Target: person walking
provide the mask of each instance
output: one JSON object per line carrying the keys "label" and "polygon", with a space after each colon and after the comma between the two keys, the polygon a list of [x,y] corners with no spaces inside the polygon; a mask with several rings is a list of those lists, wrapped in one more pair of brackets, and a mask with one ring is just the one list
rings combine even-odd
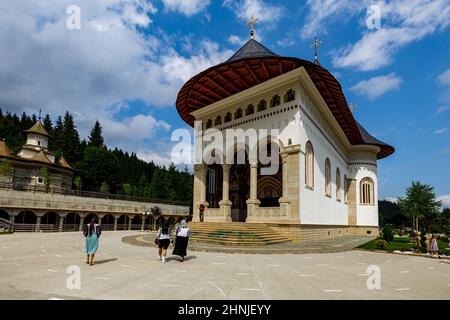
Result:
{"label": "person walking", "polygon": [[438,249],[437,239],[436,235],[433,234],[430,241],[430,249],[433,256],[435,253],[438,254],[439,248]]}
{"label": "person walking", "polygon": [[166,261],[167,250],[170,244],[170,234],[171,232],[169,224],[167,221],[164,221],[162,225],[158,230],[156,239],[157,239],[159,251],[158,252],[158,260],[162,261],[162,263],[165,263]]}
{"label": "person walking", "polygon": [[93,218],[90,223],[86,225],[84,229],[85,243],[84,252],[86,253],[87,257],[86,263],[91,266],[94,264],[93,260],[99,244],[99,240],[101,233],[101,226],[97,222],[97,218]]}
{"label": "person walking", "polygon": [[176,233],[175,246],[172,254],[180,256],[180,262],[184,262],[184,258],[187,254],[187,250],[188,242],[190,235],[190,229],[185,219],[180,222],[180,226],[176,229]]}

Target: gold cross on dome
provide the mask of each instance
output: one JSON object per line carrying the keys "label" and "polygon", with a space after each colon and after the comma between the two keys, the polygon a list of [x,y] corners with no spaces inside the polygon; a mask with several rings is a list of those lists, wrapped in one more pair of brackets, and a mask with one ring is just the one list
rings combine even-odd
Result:
{"label": "gold cross on dome", "polygon": [[246,25],[246,26],[250,26],[250,31],[251,39],[254,39],[254,24],[259,21],[261,20],[258,18],[255,19],[252,15],[250,19],[250,20]]}
{"label": "gold cross on dome", "polygon": [[354,104],[351,102],[349,106],[350,111],[353,112],[353,110],[357,108],[358,106],[355,104]]}

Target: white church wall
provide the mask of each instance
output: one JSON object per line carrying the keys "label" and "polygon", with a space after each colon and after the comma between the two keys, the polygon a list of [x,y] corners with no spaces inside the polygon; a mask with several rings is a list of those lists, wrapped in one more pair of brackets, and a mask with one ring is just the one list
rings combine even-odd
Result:
{"label": "white church wall", "polygon": [[39,135],[31,134],[27,134],[27,139],[26,143],[27,145],[40,146],[44,148],[48,148],[48,139],[43,137]]}
{"label": "white church wall", "polygon": [[[348,207],[344,200],[344,176],[348,175],[347,168],[347,160],[343,149],[326,121],[304,90],[300,88],[299,92],[300,116],[300,122],[298,127],[301,150],[300,163],[300,219],[302,224],[323,224],[348,225]],[[314,187],[312,190],[305,185],[305,146],[308,141],[312,144],[314,152]],[[329,158],[331,165],[331,197],[327,197],[325,189],[325,164],[326,158]],[[341,194],[341,201],[338,201],[336,195],[336,169],[340,168]]]}
{"label": "white church wall", "polygon": [[[356,221],[357,225],[362,226],[378,226],[378,191],[377,170],[376,165],[364,164],[362,165],[352,165],[351,167],[353,172],[356,172],[355,176],[356,182]],[[373,192],[374,198],[373,204],[361,204],[361,180],[367,177],[373,179],[374,188]]]}

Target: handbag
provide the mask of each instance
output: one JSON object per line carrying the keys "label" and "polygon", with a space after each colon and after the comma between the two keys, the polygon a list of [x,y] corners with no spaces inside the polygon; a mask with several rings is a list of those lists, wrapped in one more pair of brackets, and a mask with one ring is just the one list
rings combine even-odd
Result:
{"label": "handbag", "polygon": [[159,237],[155,238],[154,242],[157,246],[159,243],[158,238]]}

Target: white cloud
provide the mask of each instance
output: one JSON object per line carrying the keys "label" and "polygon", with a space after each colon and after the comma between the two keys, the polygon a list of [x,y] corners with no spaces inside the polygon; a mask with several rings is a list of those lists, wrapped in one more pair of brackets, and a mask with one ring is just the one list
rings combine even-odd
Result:
{"label": "white cloud", "polygon": [[245,40],[240,37],[236,35],[230,35],[228,38],[228,42],[234,45],[242,45],[248,40]]}
{"label": "white cloud", "polygon": [[34,112],[40,109],[54,117],[68,110],[73,113],[81,136],[86,138],[95,120],[101,120],[105,133],[105,140],[110,147],[119,146],[128,151],[144,150],[154,145],[155,130],[167,131],[167,124],[149,115],[150,110],[145,110],[131,118],[121,119],[118,113],[128,106],[127,101],[139,101],[148,106],[173,108],[178,90],[186,79],[200,71],[231,56],[232,52],[222,49],[215,43],[208,40],[200,41],[196,52],[184,57],[174,50],[170,38],[161,31],[151,30],[145,34],[138,31],[136,26],[149,26],[151,15],[157,12],[148,0],[107,0],[101,1],[81,0],[77,2],[81,9],[81,30],[70,30],[66,29],[66,7],[74,2],[70,0],[22,1],[5,0],[0,2],[0,20],[5,27],[0,28],[0,83],[0,105],[11,113]]}
{"label": "white cloud", "polygon": [[165,10],[169,11],[176,12],[183,14],[189,17],[205,11],[209,4],[210,4],[210,0],[162,0]]}
{"label": "white cloud", "polygon": [[440,129],[439,129],[433,132],[435,134],[442,134],[446,132],[447,132],[448,129],[446,128],[442,128]]}
{"label": "white cloud", "polygon": [[230,8],[234,12],[237,17],[243,21],[247,22],[250,18],[252,16],[260,19],[260,24],[271,24],[276,22],[281,19],[283,11],[284,10],[282,6],[268,3],[263,0],[223,0],[223,6]]}
{"label": "white cloud", "polygon": [[319,34],[327,34],[327,26],[339,20],[348,19],[358,12],[367,7],[368,1],[340,0],[341,1],[331,0],[308,0],[306,5],[310,8],[307,16],[306,16],[304,25],[300,32],[300,36],[304,39],[310,39]]}
{"label": "white cloud", "polygon": [[450,110],[450,106],[444,106],[446,107],[442,106],[444,107],[440,107],[436,109],[435,115],[437,115],[443,112],[448,111]]}
{"label": "white cloud", "polygon": [[[442,31],[450,25],[450,4],[448,0],[437,0],[433,1],[423,0],[399,0],[386,3],[381,1],[376,4],[381,7],[382,21],[381,29],[377,30],[366,30],[363,34],[362,38],[354,44],[347,46],[336,51],[333,60],[334,67],[355,67],[360,70],[365,71],[375,70],[390,64],[393,60],[393,57],[398,50],[416,41],[418,41],[438,31]],[[332,12],[336,14],[331,21],[342,20],[366,10],[366,5],[362,6],[357,5],[358,1],[346,0],[348,7],[336,9]],[[316,11],[320,8],[313,7]]]}
{"label": "white cloud", "polygon": [[438,77],[438,82],[444,85],[450,85],[450,68],[447,70],[442,74]]}
{"label": "white cloud", "polygon": [[446,207],[450,208],[450,195],[445,195],[437,197],[437,200],[441,201],[443,206]]}
{"label": "white cloud", "polygon": [[390,201],[389,202],[397,203],[398,201],[398,197],[386,197],[380,200]]}
{"label": "white cloud", "polygon": [[388,92],[399,88],[402,81],[401,77],[397,77],[395,73],[391,73],[384,76],[379,76],[371,78],[370,79],[361,81],[349,89],[360,95],[366,95],[371,101],[382,95]]}
{"label": "white cloud", "polygon": [[230,50],[220,51],[218,44],[209,40],[202,40],[199,49],[197,53],[188,58],[184,57],[173,51],[168,55],[161,57],[161,61],[163,66],[164,77],[170,81],[184,82],[194,75],[208,68],[213,65],[219,64],[229,58],[234,52]]}

